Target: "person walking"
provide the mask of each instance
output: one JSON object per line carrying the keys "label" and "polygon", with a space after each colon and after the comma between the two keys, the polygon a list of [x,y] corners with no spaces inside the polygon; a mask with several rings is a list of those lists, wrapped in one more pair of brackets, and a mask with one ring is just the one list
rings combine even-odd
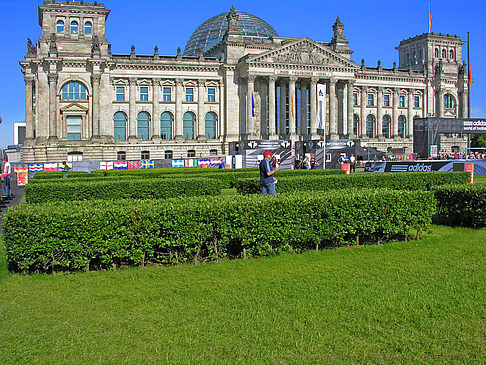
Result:
{"label": "person walking", "polygon": [[3,164],[2,173],[4,174],[8,174],[4,177],[5,189],[5,197],[9,199],[13,197],[10,184],[11,176],[12,171],[10,162],[8,162],[8,158],[6,156],[3,160]]}
{"label": "person walking", "polygon": [[355,168],[356,162],[356,158],[353,153],[352,155],[351,153],[350,159],[349,157],[350,164],[350,168],[352,172],[356,172]]}
{"label": "person walking", "polygon": [[274,169],[269,161],[272,157],[272,153],[270,151],[266,150],[263,155],[264,155],[264,159],[260,163],[259,167],[260,173],[260,181],[263,195],[276,195],[274,175],[279,169],[279,165],[277,164]]}

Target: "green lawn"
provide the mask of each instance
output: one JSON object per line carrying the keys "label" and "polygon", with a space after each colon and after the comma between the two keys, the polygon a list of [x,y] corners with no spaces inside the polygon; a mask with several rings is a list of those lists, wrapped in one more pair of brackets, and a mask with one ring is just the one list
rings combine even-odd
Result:
{"label": "green lawn", "polygon": [[6,273],[4,260],[0,266],[0,364],[107,363],[176,363],[180,364],[237,363],[265,364],[342,363],[486,363],[486,229],[478,231],[457,228],[433,227],[423,240],[353,248],[346,248],[209,264],[127,269],[113,272],[94,272],[65,275],[14,275]]}

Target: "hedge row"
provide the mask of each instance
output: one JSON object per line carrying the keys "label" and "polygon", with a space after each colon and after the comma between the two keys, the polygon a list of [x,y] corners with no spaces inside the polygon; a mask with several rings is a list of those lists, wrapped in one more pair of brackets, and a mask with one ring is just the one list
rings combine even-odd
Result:
{"label": "hedge row", "polygon": [[[47,172],[41,171],[43,172],[36,172],[33,179],[30,181],[43,180],[60,179],[63,175],[63,171],[45,171]],[[91,173],[83,171],[69,171],[68,174],[69,178],[84,178],[95,177]]]}
{"label": "hedge row", "polygon": [[8,210],[4,222],[3,230],[9,268],[14,271],[35,272],[70,271],[115,268],[121,266],[154,263],[167,263],[196,262],[249,255],[265,255],[285,251],[299,251],[333,245],[379,242],[395,239],[403,239],[427,227],[435,208],[433,192],[380,190],[354,190],[332,192],[317,195],[310,193],[271,197],[256,196],[223,198],[219,197],[204,197],[185,199],[116,201],[66,202],[17,206]]}
{"label": "hedge row", "polygon": [[[325,191],[338,189],[363,188],[385,188],[401,190],[431,190],[433,187],[446,184],[466,184],[470,174],[466,172],[415,172],[411,173],[380,173],[358,174],[325,177],[319,176],[306,176],[284,177],[276,174],[278,181],[276,187],[278,193],[286,193],[300,191]],[[261,191],[259,180],[251,179],[242,179],[234,184],[239,194],[255,194]]]}
{"label": "hedge row", "polygon": [[468,227],[479,228],[486,227],[486,184],[476,184],[474,185],[459,185],[443,186],[439,187],[434,191],[437,202],[437,223],[447,225]]}
{"label": "hedge row", "polygon": [[131,179],[117,180],[113,179],[105,181],[71,181],[65,180],[53,181],[49,184],[28,184],[25,188],[25,197],[27,203],[42,203],[52,201],[73,201],[82,200],[105,199],[111,200],[116,199],[158,199],[185,196],[219,195],[223,184],[218,179],[200,178],[174,179],[162,178],[160,179]]}

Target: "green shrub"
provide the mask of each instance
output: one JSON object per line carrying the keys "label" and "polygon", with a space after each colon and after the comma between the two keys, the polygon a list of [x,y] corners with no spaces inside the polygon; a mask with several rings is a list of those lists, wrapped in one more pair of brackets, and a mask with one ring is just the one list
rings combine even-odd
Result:
{"label": "green shrub", "polygon": [[47,184],[30,184],[25,187],[25,198],[27,203],[42,203],[52,201],[68,201],[102,199],[160,199],[181,196],[219,195],[221,190],[222,184],[219,180],[206,178],[198,178],[176,179],[161,178],[159,179],[124,179],[122,180],[112,179],[104,181],[80,181],[65,179]]}
{"label": "green shrub", "polygon": [[[33,179],[30,181],[36,181],[47,180],[58,179],[62,178],[64,172],[60,171],[45,171],[47,172],[41,171],[43,172],[39,172],[35,173]],[[83,171],[69,171],[68,174],[69,178],[84,178],[95,177],[91,173]]]}
{"label": "green shrub", "polygon": [[486,185],[482,184],[477,184],[473,185],[459,185],[441,186],[435,189],[435,197],[437,201],[437,223],[446,225],[479,228],[486,227]]}
{"label": "green shrub", "polygon": [[303,193],[272,197],[255,196],[178,198],[165,200],[132,200],[48,203],[39,205],[24,205],[11,208],[6,214],[3,230],[8,262],[11,270],[29,272],[73,271],[88,269],[108,269],[122,265],[136,265],[148,263],[176,263],[253,255],[266,255],[284,251],[313,249],[324,246],[384,241],[404,238],[427,227],[436,207],[432,192],[380,190],[350,190],[319,194]]}

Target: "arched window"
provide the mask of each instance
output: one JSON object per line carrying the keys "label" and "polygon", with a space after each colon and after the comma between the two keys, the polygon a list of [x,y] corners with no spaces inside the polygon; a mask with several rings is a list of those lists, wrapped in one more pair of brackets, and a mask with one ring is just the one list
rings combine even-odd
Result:
{"label": "arched window", "polygon": [[382,121],[382,133],[385,138],[390,138],[390,134],[391,118],[389,115],[384,115]]}
{"label": "arched window", "polygon": [[451,60],[454,59],[454,50],[450,50],[449,53],[449,57]]}
{"label": "arched window", "polygon": [[76,21],[72,21],[71,24],[70,29],[70,33],[73,34],[77,34],[78,32],[78,22]]}
{"label": "arched window", "polygon": [[148,113],[146,112],[140,112],[137,117],[137,138],[140,140],[148,140],[149,138],[149,127],[150,117]]}
{"label": "arched window", "polygon": [[63,33],[64,31],[64,22],[62,20],[58,20],[60,21],[57,21],[56,26],[56,32],[59,33]]}
{"label": "arched window", "polygon": [[194,139],[194,133],[195,115],[191,112],[185,112],[183,116],[183,137],[186,139]]}
{"label": "arched window", "polygon": [[370,138],[374,138],[375,134],[375,117],[371,114],[367,116],[366,121],[366,135]]}
{"label": "arched window", "polygon": [[61,100],[87,100],[87,94],[86,89],[84,85],[78,82],[69,82],[65,84],[64,85],[61,90]]}
{"label": "arched window", "polygon": [[121,112],[117,112],[114,116],[114,139],[115,141],[119,141],[126,140],[126,124],[127,118],[125,113]]}
{"label": "arched window", "polygon": [[454,108],[454,100],[452,96],[453,95],[447,94],[445,95],[444,96],[444,108]]}
{"label": "arched window", "polygon": [[208,112],[206,115],[205,120],[205,135],[207,139],[216,139],[216,122],[217,118],[216,114],[212,112]]}
{"label": "arched window", "polygon": [[398,118],[398,136],[402,138],[405,138],[406,130],[406,120],[405,116],[401,115]]}
{"label": "arched window", "polygon": [[90,21],[86,21],[88,22],[85,22],[84,27],[84,33],[87,34],[91,34],[92,32],[92,23]]}
{"label": "arched window", "polygon": [[353,117],[353,133],[355,136],[359,136],[359,130],[360,132],[359,123],[359,116],[356,114],[354,114]]}
{"label": "arched window", "polygon": [[442,52],[442,58],[447,58],[447,53],[445,49],[443,49]]}
{"label": "arched window", "polygon": [[437,58],[439,57],[439,49],[437,48],[435,48],[435,54],[434,52],[435,58]]}
{"label": "arched window", "polygon": [[161,114],[160,121],[161,139],[165,140],[172,139],[172,135],[173,115],[169,112],[164,112]]}

